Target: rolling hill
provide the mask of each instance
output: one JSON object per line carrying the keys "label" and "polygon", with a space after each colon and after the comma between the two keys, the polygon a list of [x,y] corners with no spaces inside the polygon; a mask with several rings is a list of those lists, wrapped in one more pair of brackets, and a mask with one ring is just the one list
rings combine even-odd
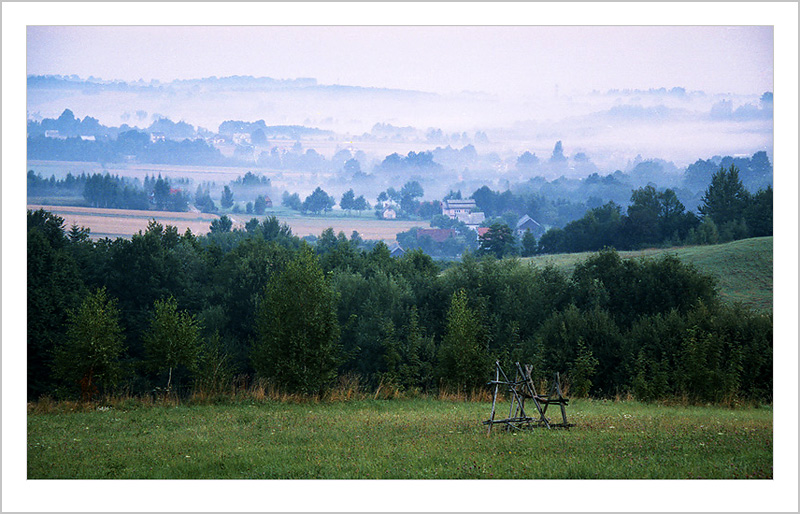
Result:
{"label": "rolling hill", "polygon": [[[738,302],[752,309],[772,312],[773,298],[773,236],[747,239],[716,245],[681,247],[619,252],[622,258],[651,258],[666,254],[673,254],[683,261],[694,265],[700,272],[714,276],[717,280],[720,297],[725,301]],[[577,253],[536,256],[525,260],[537,265],[551,264],[565,272],[571,273],[575,266],[589,257],[593,253]]]}

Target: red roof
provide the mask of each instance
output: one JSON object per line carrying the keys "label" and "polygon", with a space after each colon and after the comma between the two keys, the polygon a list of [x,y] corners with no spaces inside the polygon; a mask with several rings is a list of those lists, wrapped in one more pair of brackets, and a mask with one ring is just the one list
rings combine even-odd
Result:
{"label": "red roof", "polygon": [[419,229],[417,232],[417,239],[425,235],[429,236],[435,242],[439,243],[443,242],[450,237],[454,237],[456,232],[452,229]]}
{"label": "red roof", "polygon": [[484,236],[490,229],[490,227],[479,227],[475,230],[477,230],[478,236],[479,238]]}

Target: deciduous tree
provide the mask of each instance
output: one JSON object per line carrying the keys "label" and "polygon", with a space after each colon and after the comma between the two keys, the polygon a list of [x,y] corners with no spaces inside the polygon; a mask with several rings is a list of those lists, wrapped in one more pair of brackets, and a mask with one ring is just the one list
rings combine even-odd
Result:
{"label": "deciduous tree", "polygon": [[252,205],[256,215],[262,215],[265,213],[267,206],[266,200],[264,196],[259,195],[256,199],[254,204]]}
{"label": "deciduous tree", "polygon": [[296,258],[289,263],[284,270],[271,278],[266,287],[256,315],[256,338],[251,356],[254,367],[259,375],[274,381],[277,386],[289,392],[309,394],[317,394],[323,391],[335,377],[338,360],[340,330],[336,313],[336,295],[311,249],[304,246]]}
{"label": "deciduous tree", "polygon": [[171,296],[165,299],[156,301],[154,305],[154,313],[151,319],[149,331],[145,334],[144,341],[146,354],[154,368],[161,371],[169,370],[166,388],[169,392],[172,384],[173,370],[182,365],[191,370],[195,370],[198,362],[201,343],[201,326],[195,315],[190,314],[185,311],[178,311],[177,301]]}
{"label": "deciduous tree", "polygon": [[440,377],[446,385],[453,386],[463,392],[476,389],[484,384],[489,370],[488,341],[485,330],[476,312],[469,307],[467,293],[463,290],[459,290],[452,296],[446,319],[446,328],[438,356]]}
{"label": "deciduous tree", "polygon": [[54,368],[56,376],[70,384],[80,385],[83,399],[88,400],[99,390],[97,386],[106,387],[115,385],[121,374],[121,369],[119,360],[124,350],[124,338],[119,322],[119,313],[116,300],[108,297],[104,287],[87,296],[78,309],[69,313],[67,333],[64,341],[56,346],[54,354]]}
{"label": "deciduous tree", "polygon": [[355,195],[353,189],[351,189],[346,192],[343,195],[340,202],[340,207],[344,210],[350,211],[356,207],[354,207],[355,201]]}
{"label": "deciduous tree", "polygon": [[301,208],[301,212],[311,212],[317,214],[321,213],[321,212],[330,210],[335,204],[335,200],[319,187],[317,187],[304,201]]}

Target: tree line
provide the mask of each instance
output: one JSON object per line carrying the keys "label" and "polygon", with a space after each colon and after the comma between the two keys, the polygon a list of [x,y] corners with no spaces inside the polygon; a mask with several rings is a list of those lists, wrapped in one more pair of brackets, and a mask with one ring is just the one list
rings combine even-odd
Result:
{"label": "tree line", "polygon": [[[626,210],[613,201],[588,210],[583,216],[560,227],[549,228],[538,240],[529,231],[519,236],[512,231],[518,211],[513,206],[527,205],[531,212],[538,213],[538,205],[544,205],[536,195],[529,197],[515,195],[509,191],[498,193],[484,187],[476,191],[472,196],[478,206],[494,216],[483,223],[490,230],[476,243],[478,254],[492,254],[498,257],[520,255],[524,257],[543,254],[589,252],[611,247],[621,250],[635,250],[650,246],[663,246],[713,244],[747,238],[773,235],[773,193],[771,185],[752,194],[747,190],[739,176],[739,169],[732,163],[727,169],[721,168],[713,174],[696,213],[688,211],[672,189],[657,190],[652,184],[633,190]],[[458,229],[457,221],[436,218],[431,225]],[[404,234],[397,237],[408,241],[408,235]]]}
{"label": "tree line", "polygon": [[551,267],[534,267],[517,260],[469,255],[445,268],[419,250],[394,259],[382,242],[367,250],[345,236],[320,238],[314,246],[298,238],[274,217],[249,222],[245,230],[218,230],[200,236],[152,221],[147,229],[129,238],[91,240],[88,230],[75,226],[66,229],[60,217],[42,210],[28,211],[28,397],[89,397],[107,393],[149,394],[157,390],[221,392],[233,384],[262,379],[287,392],[318,395],[344,375],[359,376],[364,383],[412,392],[434,392],[443,387],[464,392],[484,387],[495,360],[532,363],[538,378],[559,370],[569,383],[572,395],[606,397],[629,392],[645,400],[684,398],[697,402],[743,400],[772,401],[772,317],[720,302],[712,279],[670,256],[654,260],[623,260],[614,250],[604,250],[584,261],[569,275]]}
{"label": "tree line", "polygon": [[82,197],[86,206],[98,208],[174,211],[179,212],[188,211],[189,196],[180,188],[174,188],[168,178],[145,176],[143,183],[115,175],[97,173],[74,175],[68,173],[64,179],[56,179],[53,174],[48,180],[30,169],[27,174],[27,195],[35,196]]}
{"label": "tree line", "polygon": [[88,140],[78,136],[62,139],[47,137],[43,135],[27,136],[27,159],[34,160],[80,161],[106,163],[125,162],[132,159],[138,162],[158,164],[172,164],[216,166],[240,165],[239,161],[226,158],[218,150],[201,139],[185,139],[178,141],[169,139],[152,141],[149,134],[134,129],[119,133],[116,139],[100,139]]}
{"label": "tree line", "polygon": [[631,250],[648,246],[690,244],[712,244],[747,238],[773,235],[773,193],[771,185],[752,194],[744,187],[735,164],[726,169],[721,167],[712,177],[711,182],[701,199],[697,214],[686,210],[672,189],[657,191],[651,184],[633,191],[630,204],[624,214],[619,206],[612,202],[590,210],[580,219],[566,224],[563,229],[549,229],[539,240],[534,253],[569,253],[599,250],[607,245],[622,250]]}

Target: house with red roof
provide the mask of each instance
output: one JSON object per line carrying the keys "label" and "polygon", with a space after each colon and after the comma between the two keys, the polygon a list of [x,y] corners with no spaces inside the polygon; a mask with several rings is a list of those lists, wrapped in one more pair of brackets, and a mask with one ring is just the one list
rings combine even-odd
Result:
{"label": "house with red roof", "polygon": [[427,229],[419,228],[416,234],[417,240],[424,236],[430,237],[433,241],[437,243],[441,243],[445,241],[451,237],[455,237],[455,229],[445,229],[437,228]]}

